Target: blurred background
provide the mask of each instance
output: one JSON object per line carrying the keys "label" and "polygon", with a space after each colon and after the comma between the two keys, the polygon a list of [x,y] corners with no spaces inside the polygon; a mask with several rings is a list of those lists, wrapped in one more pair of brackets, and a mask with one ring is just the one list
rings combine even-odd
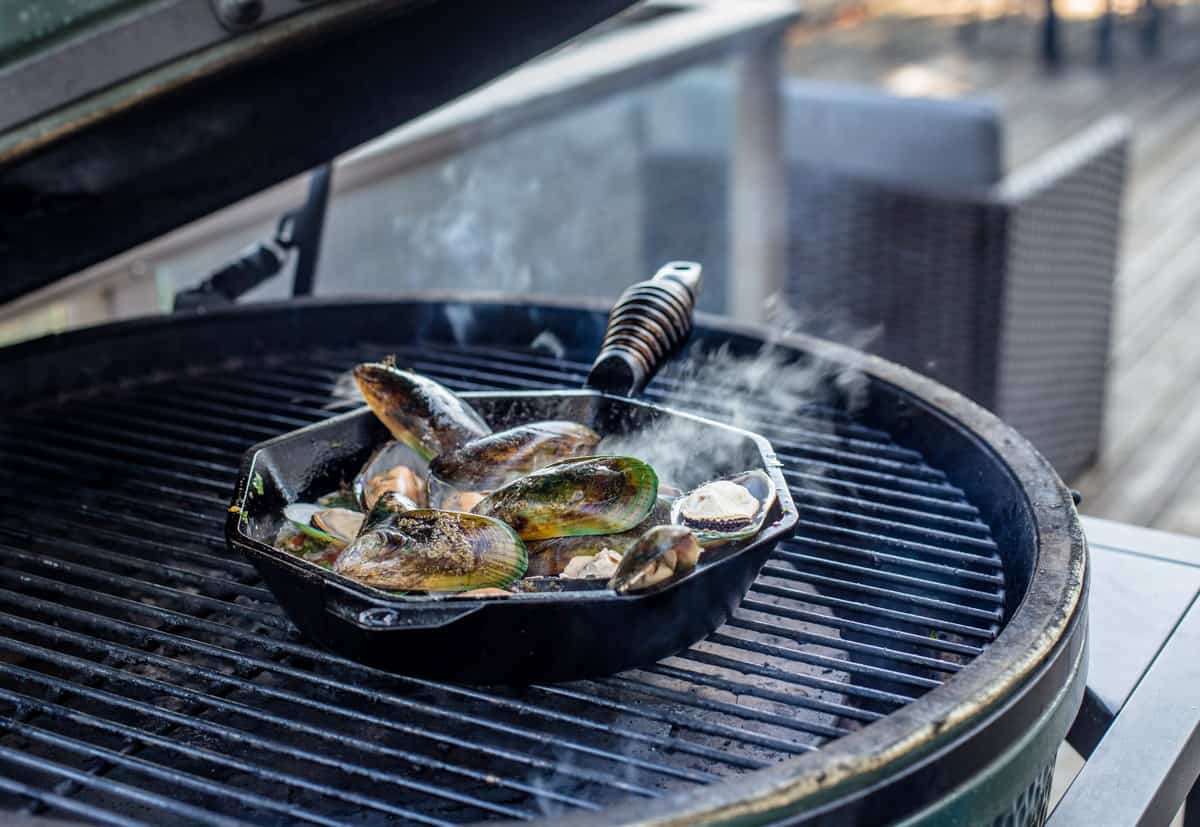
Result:
{"label": "blurred background", "polygon": [[[1200,9],[1188,4],[1086,0],[1051,3],[816,0],[797,4],[648,2],[522,70],[338,159],[313,290],[318,296],[465,288],[610,299],[672,257],[705,263],[704,310],[763,326],[769,302],[787,309],[790,328],[866,347],[943,381],[994,410],[1032,439],[1083,497],[1084,513],[1187,533],[1200,533],[1200,416],[1192,391],[1200,377],[1200,349],[1191,340],[1200,318]],[[308,179],[303,176],[0,308],[0,345],[101,321],[172,311],[177,293],[198,284],[253,242],[272,237],[279,214],[304,202]],[[292,276],[286,272],[249,292],[243,302],[291,296]],[[767,47],[745,34],[777,28]],[[697,31],[721,49],[698,49]],[[598,67],[610,72],[604,85],[593,82]]]}

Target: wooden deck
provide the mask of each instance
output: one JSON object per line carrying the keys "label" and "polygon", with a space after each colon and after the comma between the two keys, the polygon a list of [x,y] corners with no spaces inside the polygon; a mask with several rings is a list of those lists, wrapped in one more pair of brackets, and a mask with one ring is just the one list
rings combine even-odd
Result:
{"label": "wooden deck", "polygon": [[1195,8],[1177,9],[1165,32],[1163,54],[1153,61],[1138,54],[1136,32],[1128,19],[1117,24],[1117,61],[1106,71],[1092,65],[1094,23],[1082,21],[1066,23],[1067,66],[1054,74],[1045,73],[1034,58],[1035,22],[1017,18],[988,21],[981,26],[977,42],[967,47],[950,18],[914,19],[872,15],[822,29],[797,32],[788,53],[788,70],[808,77],[882,85],[903,93],[945,96],[986,95],[998,100],[1005,110],[1008,165],[1011,169],[1108,113],[1122,113],[1134,123],[1135,135],[1130,184],[1126,198],[1105,436],[1100,463],[1072,484],[1082,492],[1084,513],[1174,531],[1200,535],[1200,313],[1200,15]]}

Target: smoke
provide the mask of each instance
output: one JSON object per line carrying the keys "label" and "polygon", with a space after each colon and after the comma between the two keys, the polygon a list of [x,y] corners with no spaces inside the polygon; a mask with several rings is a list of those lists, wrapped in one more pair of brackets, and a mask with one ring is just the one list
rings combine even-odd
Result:
{"label": "smoke", "polygon": [[477,290],[585,296],[614,296],[624,285],[626,274],[642,272],[639,159],[629,113],[632,97],[619,96],[551,120],[510,130],[509,116],[498,115],[454,153],[343,194],[332,211],[322,260],[337,263],[317,284],[344,292],[404,290]]}
{"label": "smoke", "polygon": [[[869,386],[865,376],[855,369],[809,354],[800,356],[785,343],[788,336],[804,329],[811,315],[795,311],[777,295],[768,301],[765,342],[753,353],[740,352],[728,343],[712,348],[693,347],[686,358],[666,365],[654,385],[665,392],[664,404],[746,430],[763,433],[782,426],[813,433],[829,433],[832,429],[832,410],[854,413],[866,403]],[[601,452],[634,455],[652,464],[664,483],[686,489],[713,478],[743,471],[752,457],[742,436],[686,417],[670,417],[630,434],[607,437],[600,445]],[[863,348],[877,336],[878,330],[857,330],[847,325],[841,339]]]}

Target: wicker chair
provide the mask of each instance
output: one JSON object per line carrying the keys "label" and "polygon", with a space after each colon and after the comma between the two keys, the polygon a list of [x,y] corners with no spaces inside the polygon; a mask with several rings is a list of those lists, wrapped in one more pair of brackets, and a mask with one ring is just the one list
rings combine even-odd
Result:
{"label": "wicker chair", "polygon": [[[788,300],[809,331],[862,346],[862,330],[877,327],[878,333],[865,347],[935,377],[989,407],[1025,434],[1068,479],[1094,460],[1100,441],[1121,205],[1129,140],[1129,129],[1118,118],[1103,121],[1014,174],[988,184],[989,156],[999,170],[999,140],[989,143],[977,103],[969,105],[966,132],[955,129],[951,102],[916,102],[904,121],[929,147],[923,164],[915,151],[897,151],[897,98],[854,90],[847,94],[851,123],[860,123],[876,97],[880,114],[875,140],[887,149],[872,155],[869,137],[839,142],[835,129],[814,142],[802,134],[810,90],[799,84],[787,94],[790,206]],[[727,260],[724,208],[697,215],[688,205],[723,202],[726,165],[717,134],[708,146],[674,146],[650,125],[644,163],[645,249],[648,264],[670,250],[685,250],[712,263]],[[677,105],[691,86],[693,116],[702,117],[715,98],[696,109],[695,89],[720,90],[711,79],[664,91]],[[823,86],[818,100],[819,123],[837,119],[838,100]],[[982,137],[976,159],[961,156],[971,133]],[[676,134],[698,134],[679,125],[680,111],[671,112]],[[720,266],[708,269],[717,282],[727,277]]]}

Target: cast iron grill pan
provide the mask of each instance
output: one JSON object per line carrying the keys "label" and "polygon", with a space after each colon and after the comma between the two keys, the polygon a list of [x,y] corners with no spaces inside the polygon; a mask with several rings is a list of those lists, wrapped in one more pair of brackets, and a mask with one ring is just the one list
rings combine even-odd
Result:
{"label": "cast iron grill pan", "polygon": [[[390,353],[460,392],[579,388],[602,329],[602,316],[557,308],[527,310],[521,323],[491,328],[484,307],[455,339],[434,321],[470,305],[413,304],[380,306],[308,305],[271,313],[120,327],[71,342],[8,350],[3,372],[41,390],[42,401],[11,403],[0,428],[0,724],[0,807],[106,823],[443,824],[577,812],[700,786],[802,755],[917,700],[983,652],[1020,596],[1004,574],[1021,571],[1020,545],[1006,537],[1005,563],[977,506],[946,475],[964,476],[951,462],[937,468],[877,425],[886,418],[873,404],[856,421],[834,410],[782,415],[765,406],[753,409],[752,426],[772,440],[802,511],[796,538],[779,546],[728,623],[680,656],[602,680],[517,688],[470,687],[375,671],[317,649],[300,638],[248,563],[227,551],[220,533],[239,458],[250,444],[345,411],[332,388],[347,366]],[[270,356],[183,371],[162,361],[160,340],[192,341],[201,330],[213,359],[256,343]],[[674,397],[671,383],[661,378],[645,395],[655,402],[720,417],[719,400]],[[551,358],[523,346],[542,325],[558,328],[569,349],[565,359]],[[974,463],[973,485],[995,473],[984,453],[955,460]],[[692,347],[713,347],[729,337],[701,328]],[[56,389],[109,383],[89,395],[55,398]],[[349,318],[362,322],[352,335],[379,336],[378,344],[346,343]],[[66,346],[105,347],[103,359],[90,360]],[[883,386],[874,390],[884,413],[895,405]],[[322,331],[328,346],[299,347]],[[960,444],[935,432],[926,444]]]}
{"label": "cast iron grill pan", "polygon": [[686,491],[715,477],[755,470],[768,474],[778,493],[761,530],[749,541],[706,549],[694,571],[646,592],[620,596],[607,589],[586,589],[482,599],[450,595],[394,596],[346,578],[273,547],[283,507],[290,502],[310,502],[353,477],[372,452],[390,436],[370,410],[361,410],[266,441],[247,452],[225,526],[229,547],[248,556],[291,619],[310,638],[338,653],[389,671],[478,684],[523,684],[604,676],[653,663],[685,649],[722,624],[734,610],[777,542],[792,535],[798,516],[773,449],[764,437],[714,421],[615,395],[637,393],[691,333],[693,304],[700,285],[700,266],[691,262],[670,262],[654,278],[628,288],[611,312],[604,341],[588,378],[592,390],[473,394],[464,396],[496,431],[539,420],[581,421],[604,436],[678,441],[680,450],[694,453],[692,462],[672,462],[670,482]]}

